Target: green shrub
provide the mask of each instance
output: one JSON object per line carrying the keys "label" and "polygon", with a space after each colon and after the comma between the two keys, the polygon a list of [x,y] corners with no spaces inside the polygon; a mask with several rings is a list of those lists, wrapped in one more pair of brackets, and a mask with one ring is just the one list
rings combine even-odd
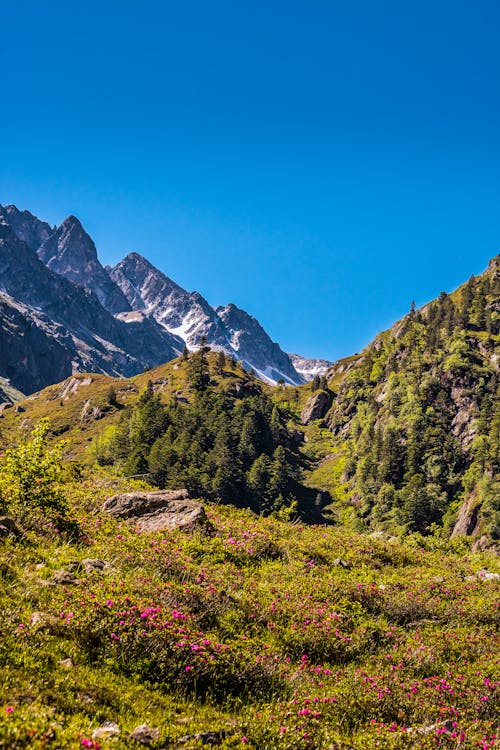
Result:
{"label": "green shrub", "polygon": [[49,432],[49,421],[43,418],[33,430],[29,440],[16,448],[5,451],[0,458],[0,507],[2,511],[11,513],[23,523],[29,526],[37,526],[66,520],[67,512],[66,500],[58,484],[63,468],[61,461],[64,443],[60,443],[50,450],[47,449],[47,436]]}

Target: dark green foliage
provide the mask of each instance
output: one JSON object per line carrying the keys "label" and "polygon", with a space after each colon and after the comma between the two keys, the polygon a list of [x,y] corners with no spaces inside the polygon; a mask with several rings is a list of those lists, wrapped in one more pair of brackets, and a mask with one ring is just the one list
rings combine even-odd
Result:
{"label": "dark green foliage", "polygon": [[480,278],[472,277],[454,296],[443,293],[420,312],[412,305],[406,318],[389,331],[381,335],[351,370],[342,384],[331,415],[334,432],[342,433],[349,424],[345,477],[349,482],[361,516],[376,527],[426,532],[434,524],[441,524],[449,506],[457,507],[466,495],[472,493],[483,506],[489,534],[500,527],[494,498],[499,496],[500,395],[497,371],[500,315],[498,262]]}
{"label": "dark green foliage", "polygon": [[199,392],[205,390],[208,385],[210,380],[209,371],[209,365],[207,355],[210,350],[206,343],[206,336],[201,336],[199,348],[189,359],[188,370],[188,381],[192,390]]}
{"label": "dark green foliage", "polygon": [[[266,395],[260,394],[237,400],[219,391],[206,388],[198,392],[193,405],[164,405],[149,385],[141,394],[133,409],[125,413],[113,438],[112,455],[121,462],[127,476],[148,475],[153,483],[161,487],[185,487],[194,494],[213,500],[251,506],[256,511],[268,513],[290,504],[294,500],[293,492],[296,484],[298,455],[285,446],[290,442],[287,429],[281,412]],[[197,358],[198,352],[190,356],[190,363]]]}

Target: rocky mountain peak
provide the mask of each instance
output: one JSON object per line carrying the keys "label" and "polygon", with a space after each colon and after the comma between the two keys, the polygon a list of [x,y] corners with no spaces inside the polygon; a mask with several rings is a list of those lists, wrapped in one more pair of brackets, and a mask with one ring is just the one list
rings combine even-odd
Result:
{"label": "rocky mountain peak", "polygon": [[121,291],[112,281],[99,261],[95,244],[83,227],[80,220],[71,214],[62,223],[43,243],[37,251],[38,256],[49,269],[81,286],[91,289],[96,295],[102,305],[113,314],[130,310],[129,304]]}
{"label": "rocky mountain peak", "polygon": [[19,210],[16,206],[12,205],[4,206],[0,205],[0,219],[11,226],[16,235],[33,251],[36,251],[41,244],[52,234],[53,230],[48,223],[39,219],[27,210]]}

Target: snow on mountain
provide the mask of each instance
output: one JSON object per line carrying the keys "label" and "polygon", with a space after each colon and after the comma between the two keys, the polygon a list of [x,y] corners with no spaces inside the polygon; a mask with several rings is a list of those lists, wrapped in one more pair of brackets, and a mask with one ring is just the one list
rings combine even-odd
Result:
{"label": "snow on mountain", "polygon": [[223,351],[243,362],[246,368],[255,370],[257,375],[268,382],[275,382],[280,379],[290,384],[298,384],[304,382],[303,378],[294,368],[288,356],[277,344],[273,342],[257,320],[233,304],[214,308],[197,292],[187,292],[137,253],[131,253],[113,268],[108,270],[110,277],[121,289],[133,309],[146,311],[170,332],[182,338],[190,349],[196,349],[203,335],[212,348]]}
{"label": "snow on mountain", "polygon": [[320,376],[324,375],[333,363],[329,361],[321,359],[309,359],[296,354],[288,354],[296,371],[306,380],[312,380],[316,375]]}
{"label": "snow on mountain", "polygon": [[[45,316],[45,338],[63,333],[66,367],[80,369],[87,367],[120,374],[130,374],[142,367],[155,365],[177,356],[185,344],[192,350],[197,348],[203,336],[214,350],[222,350],[254,371],[262,379],[272,383],[282,380],[288,384],[300,384],[312,376],[302,358],[296,358],[296,363],[274,342],[256,319],[233,304],[213,308],[199,292],[188,292],[137,253],[130,253],[113,268],[101,266],[94,242],[74,215],[67,217],[59,227],[52,228],[28,211],[21,211],[14,206],[0,207],[0,288],[12,299],[27,307],[16,311],[19,335],[29,326],[29,317],[39,329],[38,312]],[[328,364],[318,359],[313,367],[326,369]],[[5,306],[5,316],[13,314],[10,306]],[[25,392],[32,386],[22,378]]]}

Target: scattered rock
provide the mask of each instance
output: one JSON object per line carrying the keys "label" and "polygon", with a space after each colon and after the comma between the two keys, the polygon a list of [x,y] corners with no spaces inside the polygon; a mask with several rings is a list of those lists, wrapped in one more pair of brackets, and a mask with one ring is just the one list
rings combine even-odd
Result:
{"label": "scattered rock", "polygon": [[498,573],[485,570],[481,570],[477,571],[475,575],[480,580],[500,580],[500,574]]}
{"label": "scattered rock", "polygon": [[53,582],[57,584],[64,585],[74,585],[78,583],[78,579],[76,577],[72,572],[62,569],[56,571],[53,578]]}
{"label": "scattered rock", "polygon": [[157,728],[153,728],[145,724],[137,726],[130,734],[129,737],[133,740],[142,744],[146,744],[147,745],[152,743],[159,738],[160,732]]}
{"label": "scattered rock", "polygon": [[34,628],[36,630],[46,631],[54,635],[59,635],[64,631],[65,625],[65,621],[49,613],[41,611],[36,611],[31,615],[30,620],[31,624]]}
{"label": "scattered rock", "polygon": [[87,558],[82,561],[83,568],[87,574],[96,573],[102,573],[106,567],[106,563],[99,559],[95,558]]}
{"label": "scattered rock", "polygon": [[489,551],[498,554],[499,552],[499,547],[494,542],[491,538],[486,535],[481,535],[480,537],[475,539],[472,545],[472,551],[475,552]]}
{"label": "scattered rock", "polygon": [[436,575],[438,576],[435,576],[430,579],[432,583],[440,584],[444,582],[444,577],[440,575]]}
{"label": "scattered rock", "polygon": [[138,492],[120,494],[107,498],[102,507],[103,512],[109,513],[117,518],[136,522],[140,531],[148,532],[180,528],[184,530],[198,530],[208,534],[213,534],[213,528],[207,517],[203,507],[200,503],[190,499],[187,490],[172,491]]}
{"label": "scattered rock", "polygon": [[469,536],[473,534],[477,524],[479,511],[481,506],[478,502],[476,498],[472,496],[463,502],[459,510],[456,522],[452,532],[451,536],[464,535]]}
{"label": "scattered rock", "polygon": [[103,725],[97,728],[93,731],[91,736],[93,740],[101,740],[120,735],[120,730],[117,724],[113,722],[105,722]]}
{"label": "scattered rock", "polygon": [[226,393],[233,398],[242,399],[249,396],[260,395],[262,390],[259,384],[254,381],[239,381],[228,384]]}
{"label": "scattered rock", "polygon": [[67,659],[63,659],[58,662],[59,666],[64,669],[72,669],[74,665],[71,658],[65,658]]}
{"label": "scattered rock", "polygon": [[332,403],[332,393],[323,390],[316,393],[308,399],[301,414],[301,420],[303,424],[308,424],[313,421],[323,418],[326,414]]}
{"label": "scattered rock", "polygon": [[101,419],[103,415],[103,411],[100,407],[96,405],[92,405],[91,400],[87,399],[84,403],[80,416],[80,421],[85,422]]}
{"label": "scattered rock", "polygon": [[229,734],[224,730],[219,730],[221,731],[206,732],[193,735],[188,735],[180,738],[177,742],[180,744],[186,744],[192,742],[200,742],[207,745],[214,746],[220,746]]}
{"label": "scattered rock", "polygon": [[0,538],[11,536],[17,539],[24,537],[24,532],[19,528],[14,519],[9,516],[0,516]]}
{"label": "scattered rock", "polygon": [[352,563],[351,563],[340,558],[336,558],[333,562],[333,566],[337,567],[341,567],[347,569],[351,567],[352,567]]}
{"label": "scattered rock", "polygon": [[406,732],[410,734],[416,733],[425,735],[434,732],[438,729],[444,729],[448,732],[452,732],[454,730],[454,726],[452,720],[446,720],[446,721],[423,726],[417,727],[410,727]]}

